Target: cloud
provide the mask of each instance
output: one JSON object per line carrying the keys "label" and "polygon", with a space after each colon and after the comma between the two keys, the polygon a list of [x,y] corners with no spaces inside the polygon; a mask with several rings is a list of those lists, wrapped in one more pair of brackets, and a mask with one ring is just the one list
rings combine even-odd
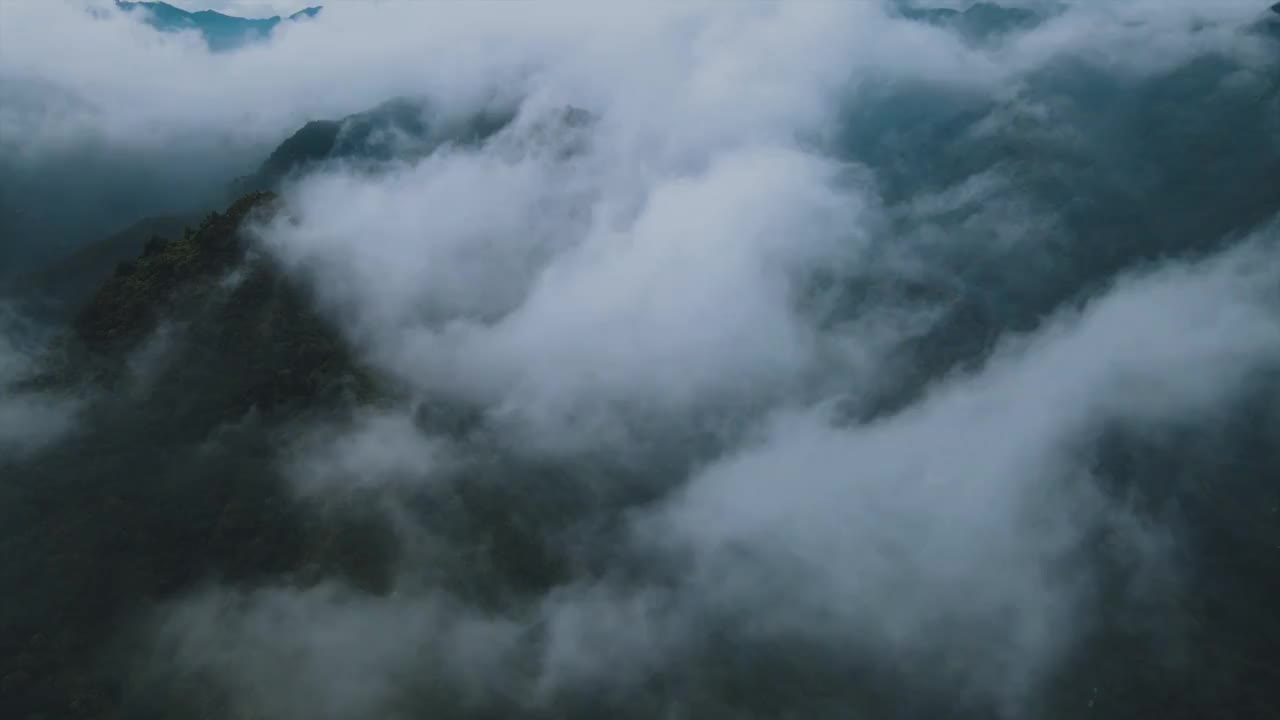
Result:
{"label": "cloud", "polygon": [[1005,97],[1030,73],[1069,56],[1139,77],[1163,71],[1201,52],[1260,58],[1266,41],[1240,32],[1258,16],[1251,0],[1210,3],[1076,3],[1039,26],[992,47],[971,47],[946,30],[894,17],[885,1],[808,7],[756,3],[728,9],[714,4],[506,7],[461,2],[442,6],[413,2],[333,3],[317,21],[281,26],[269,42],[230,53],[211,53],[196,33],[159,33],[104,0],[6,4],[0,24],[0,171],[16,189],[0,208],[0,223],[16,240],[4,251],[7,264],[34,264],[74,245],[104,236],[146,215],[203,210],[225,204],[230,180],[254,171],[268,152],[308,120],[341,118],[398,96],[426,97],[460,116],[498,100],[548,105],[577,104],[600,114],[610,143],[631,172],[642,173],[652,162],[706,164],[710,154],[748,138],[782,144],[832,133],[830,105],[865,83],[911,81],[986,96]]}
{"label": "cloud", "polygon": [[[824,354],[834,357],[844,350],[808,329],[793,305],[805,278],[820,269],[846,266],[858,255],[860,208],[837,164],[786,148],[759,147],[728,154],[698,176],[661,181],[619,219],[587,220],[587,213],[631,202],[631,182],[602,175],[592,157],[565,169],[536,156],[514,163],[462,154],[445,155],[370,186],[323,178],[302,189],[294,207],[301,221],[281,223],[270,240],[286,259],[315,269],[318,292],[333,306],[357,313],[352,330],[391,369],[424,391],[455,393],[550,427],[571,422],[576,412],[598,420],[614,404],[679,415],[707,402],[751,403],[755,397],[778,397],[816,368]],[[372,243],[354,246],[348,239],[391,217]],[[580,187],[584,177],[595,179],[591,189]],[[506,199],[491,212],[491,197]]]}
{"label": "cloud", "polygon": [[[542,493],[596,493],[582,524],[595,552],[535,524],[528,538],[589,567],[492,607],[463,602],[464,614],[509,630],[490,668],[518,691],[511,703],[570,703],[584,694],[644,698],[654,684],[737,649],[752,657],[830,655],[1018,717],[1091,627],[1112,562],[1171,589],[1171,532],[1128,504],[1153,478],[1126,478],[1119,494],[1098,455],[1116,427],[1158,436],[1172,428],[1214,427],[1280,359],[1280,330],[1271,314],[1266,239],[1207,260],[1133,269],[1098,285],[1064,260],[1091,238],[1071,235],[1067,213],[1017,181],[1024,169],[1000,156],[898,206],[885,201],[879,161],[832,152],[842,102],[877,83],[914,87],[1004,110],[955,143],[1001,141],[1027,129],[1042,147],[1094,149],[1089,133],[1034,105],[1033,75],[1059,62],[1098,57],[1094,71],[1134,82],[1157,77],[1204,53],[1230,51],[1249,15],[1230,2],[1216,8],[1078,5],[997,46],[977,50],[940,30],[891,19],[873,4],[658,12],[624,35],[588,10],[564,23],[594,30],[582,39],[528,17],[527,45],[466,65],[518,85],[523,102],[516,123],[484,147],[450,149],[375,178],[338,170],[309,178],[288,190],[289,217],[259,229],[266,248],[303,277],[365,355],[427,405],[442,398],[476,408],[489,434],[475,446],[459,446],[443,483],[431,462],[397,464],[433,446],[401,419],[376,434],[396,446],[370,456],[364,429],[315,457],[353,484],[388,461],[418,479],[422,503],[474,482],[487,452],[499,456],[504,481]],[[973,362],[904,381],[898,405],[870,402],[926,353],[912,343],[940,329],[964,333],[951,311],[961,302],[1014,302],[1018,273],[1073,289],[1052,297],[1051,314],[1013,328],[988,320],[998,340]],[[653,505],[625,505],[626,488],[577,477],[618,471],[637,469]],[[533,132],[569,102],[593,114],[587,129]],[[397,598],[328,608],[342,622],[363,622],[406,601]],[[445,555],[466,553],[410,512],[395,516]],[[538,460],[579,468],[537,485],[524,479]],[[525,519],[523,488],[486,511]],[[371,676],[432,672],[398,656]],[[396,704],[403,691],[386,687],[352,714]],[[437,596],[415,585],[412,560],[397,592],[426,601]],[[471,36],[489,31],[492,18],[472,16]],[[290,595],[305,608],[328,590]]]}
{"label": "cloud", "polygon": [[[452,118],[503,103],[518,108],[514,121],[490,140],[369,171],[334,165],[285,187],[283,215],[254,229],[263,250],[297,281],[397,396],[385,405],[304,430],[275,457],[306,502],[372,497],[402,547],[385,594],[294,576],[196,590],[157,611],[155,680],[212,693],[242,714],[344,718],[408,714],[421,707],[470,712],[702,717],[824,707],[822,693],[862,701],[865,677],[1020,718],[1101,616],[1119,609],[1102,591],[1114,566],[1175,591],[1177,534],[1136,505],[1160,477],[1115,476],[1100,456],[1114,433],[1215,432],[1280,361],[1280,328],[1274,316],[1274,226],[1245,241],[1190,222],[1131,184],[1180,147],[1148,124],[1133,132],[1123,95],[1145,91],[1201,57],[1231,57],[1237,70],[1270,60],[1244,3],[1075,3],[1029,30],[983,46],[894,14],[890,3],[625,5],[333,4],[317,21],[280,29],[271,43],[213,56],[191,37],[158,35],[127,18],[41,3],[4,8],[0,75],[23,80],[34,99],[0,118],[0,152],[48,161],[86,141],[144,156],[194,142],[194,156],[266,148],[310,118],[344,116],[400,95],[424,99]],[[1188,225],[1186,242],[1164,245],[1166,227]],[[565,122],[567,106],[583,109],[586,122]],[[1132,149],[1113,137],[1158,138]]]}
{"label": "cloud", "polygon": [[9,307],[0,304],[0,457],[15,459],[24,457],[48,446],[72,430],[81,404],[78,399],[63,392],[45,390],[33,382],[39,369],[39,361],[49,359],[46,341],[41,332]]}
{"label": "cloud", "polygon": [[[162,659],[199,679],[202,673],[211,674],[214,682],[201,684],[227,694],[234,711],[286,717],[354,718],[384,708],[393,694],[432,696],[434,684],[458,683],[465,694],[467,683],[475,683],[472,692],[497,690],[489,679],[499,667],[504,652],[518,643],[521,630],[517,625],[475,617],[443,597],[363,598],[328,585],[305,592],[283,589],[262,591],[251,595],[205,595],[173,610],[158,627]],[[422,684],[423,675],[436,678]]]}
{"label": "cloud", "polygon": [[[215,134],[221,140],[276,142],[308,118],[333,118],[364,110],[397,95],[428,95],[449,106],[484,100],[496,92],[555,92],[614,105],[610,117],[625,116],[640,127],[661,122],[665,132],[724,134],[772,123],[775,131],[794,132],[793,118],[820,113],[828,91],[850,80],[850,68],[978,86],[1015,77],[1063,53],[1121,55],[1152,72],[1205,50],[1244,51],[1238,29],[1258,18],[1253,0],[1207,3],[1184,1],[1172,3],[1079,3],[1002,49],[971,49],[940,29],[888,17],[881,2],[803,8],[761,3],[728,9],[705,3],[662,7],[496,7],[465,3],[434,7],[414,2],[334,3],[320,21],[281,26],[270,43],[224,54],[210,53],[194,34],[159,34],[124,12],[85,13],[86,2],[16,3],[5,6],[0,70],[11,87],[29,87],[35,97],[9,107],[1,132],[7,153],[18,137],[24,153],[38,152],[79,137],[98,136],[130,150]],[[73,50],[48,54],[50,43]],[[60,105],[47,103],[57,96],[74,100]]]}
{"label": "cloud", "polygon": [[[860,658],[1017,717],[1100,611],[1103,566],[1114,561],[1164,592],[1176,592],[1169,552],[1175,539],[1124,501],[1134,486],[1115,494],[1101,479],[1100,442],[1116,426],[1157,434],[1176,427],[1207,427],[1249,393],[1262,373],[1280,370],[1280,324],[1269,309],[1274,299],[1274,267],[1257,261],[1270,247],[1267,240],[1194,264],[1177,264],[1123,278],[1110,291],[1078,311],[1065,311],[1036,333],[1011,339],[981,368],[937,385],[917,404],[874,421],[850,423],[831,416],[828,405],[778,412],[757,436],[700,469],[658,504],[633,512],[622,534],[603,550],[612,570],[599,577],[581,576],[522,602],[488,609],[419,582],[411,563],[388,597],[359,596],[330,586],[199,595],[173,609],[162,626],[165,658],[183,672],[210,672],[242,710],[359,718],[416,701],[446,707],[529,709],[591,697],[632,707],[693,707],[691,697],[651,695],[654,679],[695,675],[703,662],[724,652],[767,655],[778,643],[798,661],[816,645],[847,659]],[[376,459],[350,471],[353,479],[385,462]],[[297,658],[287,676],[278,675],[285,657]],[[1128,483],[1162,482],[1162,478],[1130,477]]]}
{"label": "cloud", "polygon": [[420,432],[409,413],[389,411],[361,415],[352,422],[314,429],[293,451],[296,461],[290,465],[289,472],[303,496],[332,496],[393,487],[401,483],[419,483],[449,468],[449,448]]}
{"label": "cloud", "polygon": [[[1274,274],[1256,264],[1262,256],[1250,248],[1194,266],[1172,267],[1127,280],[1077,314],[1064,315],[1031,337],[1010,342],[980,370],[938,386],[913,407],[873,422],[846,426],[817,411],[781,414],[758,444],[732,454],[704,470],[663,510],[640,526],[653,541],[694,556],[694,590],[716,606],[738,608],[762,632],[801,632],[829,642],[868,646],[880,656],[907,662],[931,661],[980,678],[979,687],[1015,698],[1069,646],[1092,606],[1096,567],[1087,550],[1094,534],[1109,526],[1120,530],[1112,541],[1137,555],[1163,544],[1102,491],[1096,480],[1098,442],[1113,423],[1152,432],[1190,422],[1193,428],[1242,399],[1264,372],[1274,372],[1280,362],[1280,324],[1272,312]],[[1141,562],[1164,563],[1167,558],[1147,557]]]}

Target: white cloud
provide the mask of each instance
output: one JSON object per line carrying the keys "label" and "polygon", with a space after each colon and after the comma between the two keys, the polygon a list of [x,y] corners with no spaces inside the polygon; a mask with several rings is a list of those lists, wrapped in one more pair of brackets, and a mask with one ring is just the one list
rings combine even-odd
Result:
{"label": "white cloud", "polygon": [[[1280,364],[1280,329],[1269,306],[1274,250],[1263,241],[1219,257],[1121,277],[1076,313],[1065,311],[999,343],[975,370],[919,380],[894,411],[858,421],[832,409],[873,402],[915,359],[908,347],[950,310],[951,294],[982,294],[966,276],[918,289],[908,267],[952,273],[942,250],[976,264],[1035,259],[1038,273],[1056,271],[1047,240],[1057,218],[1021,197],[1017,180],[991,167],[943,192],[916,193],[894,212],[928,215],[930,233],[903,233],[882,204],[875,170],[829,156],[838,114],[866,84],[939,88],[951,95],[995,100],[1017,97],[1031,72],[1072,54],[1132,78],[1160,72],[1207,51],[1252,53],[1239,31],[1253,16],[1244,3],[1145,2],[1080,4],[1007,43],[978,50],[941,30],[891,18],[880,3],[613,5],[333,3],[318,22],[283,28],[270,44],[212,56],[191,37],[158,35],[121,16],[95,20],[68,6],[6,4],[0,28],[0,76],[28,81],[41,102],[0,115],[0,148],[37,154],[87,138],[138,151],[196,139],[211,149],[271,144],[306,120],[364,110],[395,95],[424,96],[458,118],[499,98],[521,101],[515,123],[483,148],[449,148],[374,176],[335,168],[286,189],[288,216],[258,229],[265,248],[308,286],[364,358],[408,387],[405,405],[448,401],[476,411],[489,432],[469,445],[430,437],[400,408],[318,430],[288,456],[298,489],[314,496],[388,487],[429,504],[493,464],[541,491],[576,489],[555,471],[580,460],[584,475],[626,464],[665,501],[582,521],[612,528],[599,552],[608,571],[570,569],[571,578],[489,607],[466,603],[410,552],[388,597],[361,597],[330,586],[201,594],[174,608],[165,627],[177,667],[212,672],[243,710],[268,716],[368,717],[407,699],[426,677],[480,698],[502,685],[515,704],[552,702],[563,693],[633,687],[699,652],[698,623],[709,620],[744,643],[778,637],[832,644],[889,665],[918,663],[1013,713],[1087,622],[1097,566],[1087,547],[1095,532],[1112,530],[1136,562],[1159,563],[1164,536],[1097,484],[1097,437],[1113,424],[1152,433],[1210,422],[1250,389],[1254,374]],[[893,293],[845,302],[828,294],[898,283],[924,297],[912,305]],[[490,537],[429,549],[465,567]],[[963,206],[980,206],[990,237],[946,223]],[[568,104],[588,110],[586,128],[556,128],[552,118]],[[505,507],[494,510],[509,532],[524,517]],[[75,99],[53,105],[44,87]],[[606,487],[600,507],[624,493]],[[397,528],[416,522],[406,507]]]}
{"label": "white cloud", "polygon": [[815,412],[782,415],[761,441],[706,468],[663,512],[640,527],[657,542],[697,557],[695,591],[713,605],[741,608],[763,632],[802,632],[832,642],[866,644],[886,658],[959,662],[983,687],[1014,700],[1068,647],[1089,610],[1094,569],[1081,553],[1100,528],[1120,529],[1114,540],[1138,555],[1161,546],[1094,483],[1096,440],[1109,422],[1154,432],[1182,423],[1195,423],[1232,404],[1253,387],[1258,372],[1280,369],[1280,324],[1269,306],[1275,274],[1254,248],[1194,266],[1175,267],[1124,282],[1075,317],[1062,317],[1034,336],[1007,345],[980,372],[952,380],[894,416],[859,425],[843,426]]}
{"label": "white cloud", "polygon": [[[479,101],[495,91],[547,91],[566,101],[609,102],[615,116],[665,134],[678,130],[704,147],[710,140],[697,134],[771,125],[775,132],[793,133],[799,115],[816,119],[829,95],[820,91],[848,81],[850,68],[978,86],[1017,74],[1065,51],[1128,61],[1153,70],[1211,46],[1232,51],[1245,48],[1235,29],[1257,17],[1253,0],[1208,3],[1185,1],[1174,3],[1084,3],[1004,49],[974,50],[934,28],[886,18],[880,3],[619,5],[615,4],[495,5],[484,3],[332,2],[319,21],[280,26],[271,43],[224,54],[210,54],[195,34],[158,34],[123,12],[87,13],[85,2],[16,2],[0,8],[0,72],[10,85],[43,88],[78,100],[69,106],[15,104],[0,128],[0,140],[24,139],[28,151],[90,135],[132,147],[174,143],[213,133],[225,140],[275,142],[309,118],[336,117],[366,109],[398,94],[428,94],[447,105]],[[1193,31],[1195,17],[1216,22],[1208,30]]]}

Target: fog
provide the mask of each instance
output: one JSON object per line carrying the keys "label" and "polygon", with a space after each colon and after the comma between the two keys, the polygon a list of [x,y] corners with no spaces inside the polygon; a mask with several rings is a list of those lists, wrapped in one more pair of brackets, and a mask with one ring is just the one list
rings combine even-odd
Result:
{"label": "fog", "polygon": [[[218,717],[1061,717],[1147,714],[1213,661],[1193,626],[1211,580],[1242,598],[1266,596],[1249,574],[1208,567],[1216,536],[1195,524],[1207,507],[1270,502],[1280,348],[1278,228],[1280,32],[1257,0],[1014,1],[1034,22],[977,36],[904,16],[904,8],[971,7],[972,2],[846,3],[534,4],[330,3],[315,20],[277,27],[270,41],[214,55],[194,33],[161,34],[105,3],[7,3],[0,7],[0,172],[50,216],[12,222],[0,262],[52,257],[38,229],[56,228],[62,249],[152,213],[223,206],[230,184],[308,120],[341,118],[398,97],[421,98],[437,116],[461,121],[497,107],[516,107],[514,120],[489,138],[367,168],[336,162],[283,183],[279,213],[252,222],[253,261],[282,272],[378,382],[377,401],[271,424],[255,408],[172,451],[147,449],[194,488],[224,470],[238,482],[280,482],[302,528],[356,558],[351,573],[207,570],[172,592],[147,598],[111,646],[127,645],[125,704],[140,714],[204,708]],[[62,434],[110,416],[45,391],[7,389],[38,356],[0,335],[0,453],[57,452]],[[135,398],[217,391],[164,384],[166,364],[185,362],[186,321],[158,329],[129,356]],[[274,2],[179,3],[257,17],[301,10]],[[345,512],[357,514],[378,553],[343,533]],[[1240,690],[1214,675],[1207,694]]]}
{"label": "fog", "polygon": [[[603,535],[611,545],[578,552],[605,556],[606,567],[502,611],[463,603],[435,585],[441,541],[430,526],[400,527],[413,551],[393,594],[377,600],[325,586],[307,590],[275,588],[245,596],[199,595],[165,621],[167,642],[182,642],[175,659],[220,676],[249,713],[358,717],[420,694],[439,704],[435,683],[447,683],[479,707],[550,703],[581,692],[645,704],[653,679],[698,672],[699,653],[726,652],[709,628],[731,635],[733,644],[806,654],[813,643],[840,658],[865,656],[926,683],[942,683],[1016,717],[1026,716],[1028,699],[1097,614],[1108,561],[1124,566],[1125,603],[1179,590],[1172,533],[1099,485],[1097,457],[1104,428],[1123,427],[1158,436],[1228,411],[1264,372],[1280,370],[1280,322],[1274,311],[1276,273],[1257,262],[1264,248],[1252,246],[1202,263],[1167,267],[1128,278],[1080,311],[1062,314],[1035,334],[1008,339],[982,368],[945,381],[900,413],[866,422],[840,421],[825,404],[776,410],[744,442],[690,473],[664,500],[628,513],[622,526]],[[306,492],[355,492],[378,480],[388,489],[415,482],[426,497],[438,497],[440,482],[467,482],[456,447],[450,459],[398,420],[362,423],[336,443],[303,456],[315,466],[293,468]],[[305,659],[287,680],[262,681],[283,655]],[[720,372],[736,376],[744,360],[721,359]],[[506,482],[578,483],[570,477]],[[673,713],[689,699],[664,698]],[[517,492],[563,492],[544,485]],[[1104,533],[1109,538],[1106,551],[1094,545]],[[557,433],[584,431],[556,423]]]}
{"label": "fog", "polygon": [[30,323],[17,311],[6,305],[0,305],[0,457],[20,458],[53,442],[74,428],[74,420],[80,401],[74,395],[44,388],[32,381],[40,360],[48,361],[56,351],[49,347],[47,333],[37,325]]}

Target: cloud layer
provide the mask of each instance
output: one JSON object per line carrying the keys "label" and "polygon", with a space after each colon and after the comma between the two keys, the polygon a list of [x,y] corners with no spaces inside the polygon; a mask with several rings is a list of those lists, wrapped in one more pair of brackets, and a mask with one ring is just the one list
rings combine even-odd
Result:
{"label": "cloud layer", "polygon": [[[1280,359],[1274,212],[1264,189],[1275,171],[1277,49],[1256,2],[1134,2],[1016,3],[1040,14],[1035,27],[978,41],[940,25],[907,20],[891,2],[631,6],[341,3],[260,45],[213,56],[193,37],[159,35],[121,14],[43,2],[4,6],[0,74],[28,94],[0,117],[0,157],[18,167],[44,167],[86,147],[172,160],[216,178],[314,118],[337,118],[404,95],[460,120],[497,105],[518,108],[513,122],[483,144],[450,146],[376,170],[335,165],[286,185],[282,214],[253,228],[258,247],[297,282],[391,390],[381,404],[292,433],[272,461],[305,506],[320,514],[365,503],[397,545],[388,585],[380,590],[290,579],[202,587],[154,611],[147,682],[244,717],[411,717],[429,708],[447,716],[846,717],[852,707],[883,717],[933,717],[942,708],[979,717],[1073,717],[1075,704],[1045,705],[1077,681],[1064,670],[1127,610],[1183,593],[1185,539],[1150,499],[1183,492],[1170,477],[1118,468],[1112,448],[1136,437],[1176,467],[1201,462],[1180,434],[1214,437],[1273,386]],[[1231,162],[1241,189],[1229,192],[1185,153],[1187,136]],[[1153,124],[1148,107],[1182,108],[1203,89],[1220,102]],[[1173,615],[1159,616],[1156,646],[1177,634]],[[0,403],[0,448],[7,414],[30,411]]]}

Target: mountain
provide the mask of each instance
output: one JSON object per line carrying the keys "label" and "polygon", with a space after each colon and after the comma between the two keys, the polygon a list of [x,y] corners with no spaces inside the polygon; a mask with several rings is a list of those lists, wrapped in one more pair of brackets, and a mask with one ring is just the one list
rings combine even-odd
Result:
{"label": "mountain", "polygon": [[345,163],[364,168],[374,168],[391,163],[424,157],[443,145],[450,144],[468,146],[484,142],[509,125],[515,116],[514,109],[489,110],[461,119],[449,119],[438,116],[425,101],[397,97],[370,110],[348,116],[340,120],[321,120],[309,122],[280,144],[255,172],[235,181],[235,194],[273,188],[289,177],[311,171],[330,163]]}
{"label": "mountain", "polygon": [[[208,217],[186,237],[155,241],[101,283],[76,318],[58,353],[10,392],[62,393],[89,382],[101,390],[82,410],[83,427],[59,450],[30,463],[0,456],[5,482],[0,484],[0,550],[7,559],[0,569],[0,583],[30,591],[0,598],[0,716],[38,717],[37,709],[58,709],[47,717],[84,718],[149,717],[125,712],[117,674],[97,672],[98,647],[118,631],[119,623],[162,599],[191,589],[211,572],[232,581],[289,573],[300,579],[335,575],[372,590],[383,586],[388,551],[384,532],[345,510],[317,524],[292,499],[272,460],[273,448],[291,422],[341,409],[373,398],[373,384],[339,336],[309,309],[305,290],[284,277],[271,263],[251,256],[243,225],[274,211],[276,198],[255,193]],[[139,373],[146,374],[146,390],[138,390]]]}
{"label": "mountain", "polygon": [[[200,32],[211,50],[217,52],[233,50],[246,44],[266,39],[277,25],[284,20],[279,16],[257,19],[235,17],[209,10],[190,12],[163,2],[136,2],[117,0],[116,6],[127,12],[142,10],[145,14],[145,22],[160,31],[169,32],[196,30]],[[287,17],[288,22],[315,17],[321,10],[320,6],[306,8]]]}
{"label": "mountain", "polygon": [[35,271],[0,283],[0,296],[19,300],[29,314],[41,319],[60,319],[81,307],[91,298],[93,292],[105,282],[119,263],[137,257],[150,240],[160,237],[181,237],[186,226],[198,223],[199,217],[194,215],[184,216],[167,215],[145,218],[100,240],[88,243]]}
{"label": "mountain", "polygon": [[[413,161],[447,144],[467,146],[485,141],[510,124],[515,111],[488,111],[460,120],[434,117],[426,102],[400,98],[336,121],[325,120],[309,122],[279,145],[254,173],[233,181],[232,199],[254,192],[276,189],[283,180],[336,163],[372,170],[394,162]],[[60,320],[89,300],[93,290],[108,278],[119,263],[135,258],[153,238],[181,238],[186,227],[199,225],[199,213],[172,213],[147,217],[98,240],[91,241],[38,266],[34,270],[0,278],[0,299],[17,300],[28,314],[44,320]],[[570,124],[583,122],[584,111],[569,109],[563,119]]]}
{"label": "mountain", "polygon": [[902,7],[901,16],[954,30],[969,42],[980,43],[997,39],[1011,33],[1032,28],[1045,18],[1041,14],[1025,8],[1011,7],[989,2],[977,2],[962,10],[945,7]]}

